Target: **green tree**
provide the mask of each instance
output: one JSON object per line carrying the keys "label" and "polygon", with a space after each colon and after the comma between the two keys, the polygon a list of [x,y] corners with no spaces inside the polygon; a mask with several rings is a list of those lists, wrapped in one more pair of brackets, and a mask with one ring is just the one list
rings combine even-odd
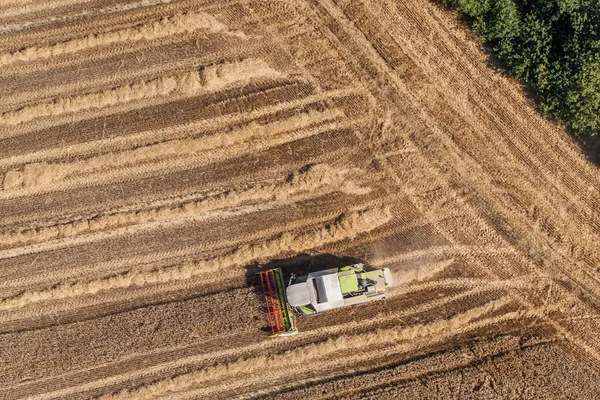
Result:
{"label": "green tree", "polygon": [[543,110],[548,114],[560,120],[578,134],[596,135],[600,130],[600,0],[445,0],[447,4],[460,10],[471,23],[474,31],[505,65],[508,72],[529,85],[536,95]]}

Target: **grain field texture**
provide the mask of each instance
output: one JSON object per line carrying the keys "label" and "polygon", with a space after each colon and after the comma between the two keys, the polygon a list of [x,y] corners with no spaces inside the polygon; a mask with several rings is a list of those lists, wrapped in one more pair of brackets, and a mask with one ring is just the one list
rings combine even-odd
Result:
{"label": "grain field texture", "polygon": [[[488,56],[457,16],[432,0],[46,0],[2,0],[0,12],[0,399],[299,399],[598,398],[600,390],[600,168],[590,163],[564,129],[543,118],[523,88],[491,66]],[[385,300],[298,319],[299,335],[270,339],[263,301],[253,283],[254,274],[268,265],[286,269],[341,266],[354,260],[390,269],[396,283]]]}

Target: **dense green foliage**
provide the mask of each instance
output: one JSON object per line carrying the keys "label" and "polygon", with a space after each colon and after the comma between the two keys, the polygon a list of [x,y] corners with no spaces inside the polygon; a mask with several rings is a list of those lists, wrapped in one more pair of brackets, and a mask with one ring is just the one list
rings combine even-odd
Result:
{"label": "dense green foliage", "polygon": [[594,135],[600,133],[600,0],[443,0],[449,5],[456,7],[472,22],[473,29],[494,52],[512,75],[530,85],[545,112],[561,121],[576,133]]}

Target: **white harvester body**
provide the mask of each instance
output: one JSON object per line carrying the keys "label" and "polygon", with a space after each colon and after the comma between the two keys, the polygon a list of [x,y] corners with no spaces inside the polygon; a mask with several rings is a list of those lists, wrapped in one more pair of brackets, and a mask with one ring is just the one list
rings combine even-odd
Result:
{"label": "white harvester body", "polygon": [[379,299],[385,298],[386,289],[394,285],[390,271],[386,268],[367,272],[364,268],[364,264],[355,264],[347,267],[329,269],[310,273],[306,276],[295,278],[291,284],[286,288],[286,297],[289,305],[301,314],[309,315],[322,312],[341,307],[360,304]]}

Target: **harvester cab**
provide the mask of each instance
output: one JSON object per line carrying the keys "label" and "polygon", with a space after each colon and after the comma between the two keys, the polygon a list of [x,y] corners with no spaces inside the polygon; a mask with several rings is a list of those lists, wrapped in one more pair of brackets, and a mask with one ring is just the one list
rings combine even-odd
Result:
{"label": "harvester cab", "polygon": [[304,276],[291,275],[287,287],[284,286],[283,274],[280,268],[263,271],[258,273],[266,305],[269,322],[273,335],[289,335],[298,333],[295,324],[295,315],[313,315],[340,307],[363,304],[375,300],[384,299],[386,295],[386,290],[393,285],[392,275],[388,268],[370,271],[366,270],[364,264],[358,263],[340,268],[333,268],[310,273]]}

